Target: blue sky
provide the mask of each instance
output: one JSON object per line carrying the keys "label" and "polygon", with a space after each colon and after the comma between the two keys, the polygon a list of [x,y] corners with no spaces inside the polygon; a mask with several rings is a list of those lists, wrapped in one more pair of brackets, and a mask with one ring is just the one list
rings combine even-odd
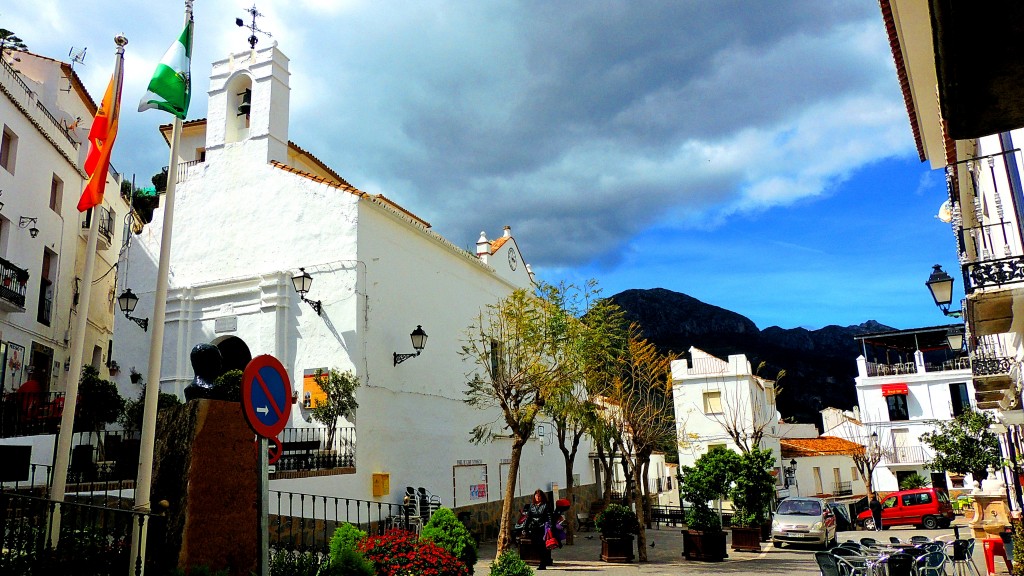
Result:
{"label": "blue sky", "polygon": [[[754,3],[738,0],[638,0],[456,2],[451,0],[267,0],[259,4],[262,47],[275,40],[291,61],[290,137],[366,192],[382,193],[428,221],[455,244],[472,249],[481,230],[493,238],[510,224],[526,260],[544,281],[598,279],[608,295],[629,288],[665,287],[747,315],[762,328],[857,324],[870,319],[901,328],[944,323],[922,285],[935,262],[955,272],[951,229],[933,218],[945,196],[943,177],[918,161],[877,3],[840,0],[800,0]],[[132,112],[159,58],[181,31],[182,1],[10,0],[0,7],[0,26],[14,31],[37,53],[65,60],[71,48],[89,47],[86,63],[75,68],[97,101],[112,71],[114,34],[128,36],[123,116],[113,165],[143,181],[166,164],[167,150],[155,127],[170,120],[165,114]],[[233,25],[252,2],[197,0],[191,119],[205,117],[210,62],[246,48],[247,31]]]}

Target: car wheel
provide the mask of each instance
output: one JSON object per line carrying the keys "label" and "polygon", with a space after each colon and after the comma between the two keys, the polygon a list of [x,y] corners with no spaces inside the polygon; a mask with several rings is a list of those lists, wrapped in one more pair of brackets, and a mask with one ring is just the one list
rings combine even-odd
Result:
{"label": "car wheel", "polygon": [[874,531],[876,528],[874,521],[872,518],[868,518],[863,521],[863,528],[869,531]]}
{"label": "car wheel", "polygon": [[922,519],[922,525],[924,529],[933,530],[939,527],[939,523],[937,519],[933,516],[927,516]]}

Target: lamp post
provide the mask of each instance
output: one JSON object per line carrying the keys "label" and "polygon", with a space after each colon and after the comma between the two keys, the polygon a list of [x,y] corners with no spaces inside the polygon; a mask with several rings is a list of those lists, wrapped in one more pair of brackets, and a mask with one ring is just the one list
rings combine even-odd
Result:
{"label": "lamp post", "polygon": [[299,268],[300,273],[292,278],[293,286],[295,290],[300,296],[301,301],[309,303],[319,316],[322,312],[322,304],[320,300],[313,301],[305,296],[308,292],[312,283],[312,276],[305,271],[304,268]]}
{"label": "lamp post", "polygon": [[877,432],[872,432],[869,442],[867,463],[868,465],[868,485],[869,493],[874,493],[873,484],[873,476],[874,470],[880,459],[880,448],[878,444],[878,436]]}
{"label": "lamp post", "polygon": [[933,270],[926,283],[936,305],[940,308],[944,315],[958,318],[962,316],[962,310],[958,310],[950,311],[949,308],[952,301],[952,290],[954,279],[945,272],[939,264],[933,265]]}
{"label": "lamp post", "polygon": [[393,353],[394,366],[405,361],[406,360],[418,356],[425,347],[428,336],[420,324],[410,335],[411,340],[415,353],[401,354],[397,352]]}
{"label": "lamp post", "polygon": [[128,288],[117,298],[118,306],[126,318],[134,322],[145,331],[148,331],[148,318],[143,318],[135,317],[131,315],[137,305],[139,298]]}

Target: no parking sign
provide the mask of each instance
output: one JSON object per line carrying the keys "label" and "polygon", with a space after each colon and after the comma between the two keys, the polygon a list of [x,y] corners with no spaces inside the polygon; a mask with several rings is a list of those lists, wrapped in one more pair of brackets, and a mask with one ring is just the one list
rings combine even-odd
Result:
{"label": "no parking sign", "polygon": [[242,385],[242,402],[246,419],[252,430],[258,435],[268,438],[275,438],[284,428],[289,418],[292,393],[292,386],[284,367],[276,358],[270,355],[260,355],[249,362],[243,374]]}

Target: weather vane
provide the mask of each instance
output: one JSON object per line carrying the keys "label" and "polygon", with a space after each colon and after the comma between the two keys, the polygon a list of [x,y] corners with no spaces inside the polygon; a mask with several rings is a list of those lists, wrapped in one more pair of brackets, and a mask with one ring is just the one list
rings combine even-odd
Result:
{"label": "weather vane", "polygon": [[265,15],[257,11],[255,5],[251,8],[246,10],[247,13],[251,15],[252,19],[250,26],[246,26],[242,18],[236,18],[235,22],[237,26],[247,28],[252,32],[248,39],[251,48],[254,49],[258,41],[256,34],[258,32],[264,34],[269,37],[273,37],[270,33],[260,29],[256,25],[256,17]]}

